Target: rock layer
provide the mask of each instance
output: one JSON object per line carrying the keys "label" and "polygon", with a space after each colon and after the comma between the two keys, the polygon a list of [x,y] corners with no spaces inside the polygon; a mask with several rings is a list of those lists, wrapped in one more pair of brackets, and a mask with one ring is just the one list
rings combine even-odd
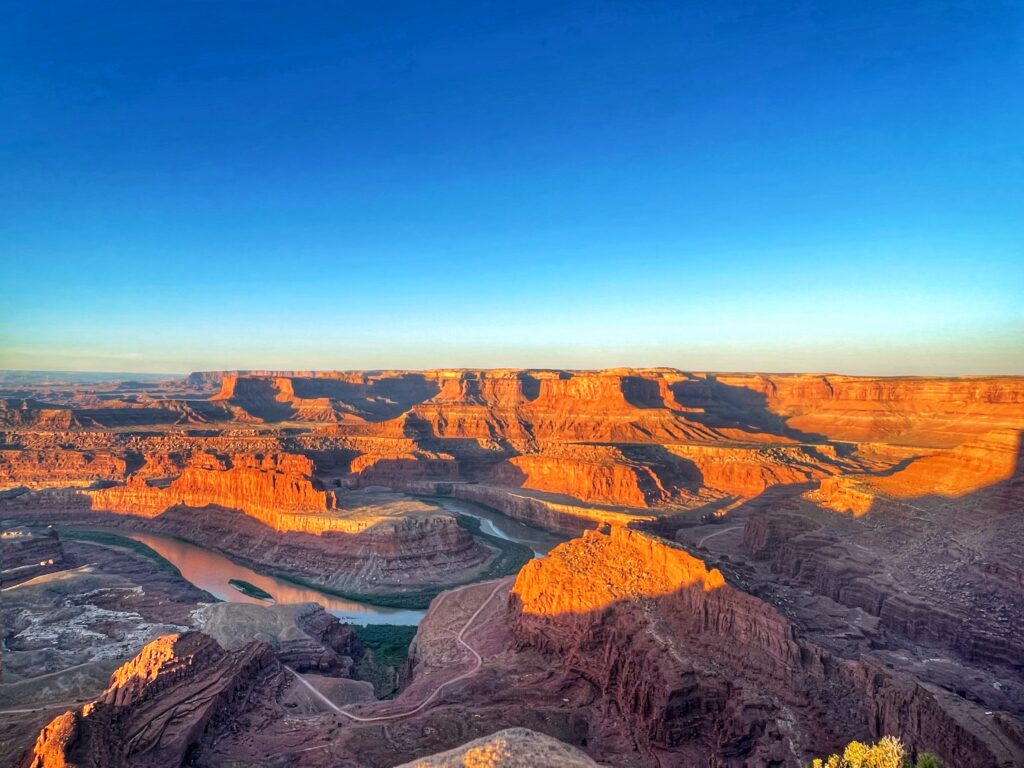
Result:
{"label": "rock layer", "polygon": [[512,591],[513,628],[520,643],[541,649],[598,686],[605,717],[621,717],[640,745],[653,756],[666,749],[719,766],[741,766],[752,760],[796,765],[850,737],[896,733],[914,749],[931,748],[953,766],[1007,766],[1024,755],[1024,744],[1015,741],[1012,732],[985,739],[975,729],[985,715],[978,708],[931,691],[872,662],[841,659],[798,635],[788,620],[765,603],[730,586],[721,574],[681,549],[639,532],[613,528],[609,534],[590,532],[524,567]]}
{"label": "rock layer", "polygon": [[177,768],[186,763],[235,718],[250,709],[252,697],[269,696],[286,682],[268,644],[255,641],[234,652],[224,651],[213,639],[199,633],[164,636],[145,647],[136,657],[115,671],[103,695],[77,712],[68,712],[58,717],[42,731],[31,750],[17,764],[26,768],[61,768],[66,765],[81,768],[116,768],[134,766]]}

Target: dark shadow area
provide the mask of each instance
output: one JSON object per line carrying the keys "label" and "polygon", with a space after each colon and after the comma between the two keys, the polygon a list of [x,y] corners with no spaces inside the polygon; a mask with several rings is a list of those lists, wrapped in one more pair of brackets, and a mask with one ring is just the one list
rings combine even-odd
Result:
{"label": "dark shadow area", "polygon": [[536,400],[540,393],[540,380],[528,373],[520,373],[518,377],[521,383],[521,389],[523,396],[526,401],[532,401]]}
{"label": "dark shadow area", "polygon": [[[852,740],[874,740],[887,733],[899,733],[911,751],[928,749],[956,766],[997,765],[991,758],[1017,755],[1024,746],[1011,726],[1006,729],[1004,745],[988,739],[983,710],[977,707],[965,718],[958,702],[948,711],[937,705],[942,696],[923,689],[871,657],[842,658],[800,634],[794,625],[764,601],[728,584],[715,587],[699,581],[660,592],[674,544],[666,543],[662,552],[653,544],[654,556],[637,565],[651,570],[647,583],[635,583],[612,563],[605,568],[580,565],[587,577],[553,563],[548,577],[536,575],[532,582],[544,584],[542,592],[527,585],[526,598],[512,593],[512,611],[517,643],[539,649],[556,669],[579,675],[594,684],[600,703],[592,711],[614,713],[617,730],[625,727],[642,754],[660,754],[659,764],[699,764],[786,766],[803,764],[815,755],[833,752]],[[548,608],[564,589],[571,589],[574,603],[587,606],[589,597],[576,591],[587,579],[595,585],[591,609],[556,612]],[[642,550],[608,548],[602,562],[633,561]],[[604,597],[606,584],[612,596],[619,577],[626,579],[618,592],[638,590],[635,598]],[[797,732],[802,753],[795,763],[790,737]],[[691,567],[673,566],[669,572],[693,573]],[[663,750],[670,750],[674,760],[668,763]],[[779,721],[787,721],[788,729],[779,730]]]}
{"label": "dark shadow area", "polygon": [[415,405],[422,403],[437,395],[440,389],[436,382],[430,381],[421,373],[410,373],[392,377],[373,378],[365,377],[361,383],[326,377],[296,377],[291,379],[295,397],[305,399],[327,398],[368,421],[377,422],[386,421],[400,416]]}
{"label": "dark shadow area", "polygon": [[621,380],[621,388],[623,396],[629,404],[636,408],[644,409],[663,408],[667,407],[661,394],[659,382],[657,380],[636,376],[624,376]]}
{"label": "dark shadow area", "polygon": [[[653,444],[630,444],[617,446],[625,461],[609,460],[607,464],[597,464],[596,474],[606,467],[633,473],[637,488],[645,500],[643,505],[607,498],[585,498],[573,492],[567,487],[559,488],[545,487],[545,474],[537,475],[534,485],[529,485],[530,476],[510,461],[519,454],[513,452],[496,460],[491,458],[488,463],[481,463],[473,474],[473,478],[507,487],[522,488],[566,497],[579,503],[647,509],[682,493],[697,493],[703,484],[703,476],[696,464],[687,459],[674,455],[661,446]],[[575,459],[541,454],[536,457],[554,462],[572,463]],[[583,457],[578,462],[585,467],[589,462]]]}
{"label": "dark shadow area", "polygon": [[290,402],[277,400],[279,392],[273,379],[249,377],[240,377],[236,382],[233,395],[229,402],[255,417],[267,422],[285,421],[291,419],[296,415],[296,411]]}
{"label": "dark shadow area", "polygon": [[785,418],[771,411],[766,395],[744,387],[724,384],[711,374],[704,378],[693,378],[671,384],[670,388],[677,403],[686,409],[685,418],[713,429],[735,429],[748,432],[757,432],[777,435],[803,442],[819,443],[829,441],[825,435],[805,432],[789,427]]}
{"label": "dark shadow area", "polygon": [[[826,646],[771,605],[730,581],[700,580],[701,568],[672,563],[696,558],[671,554],[681,547],[666,541],[661,552],[658,544],[599,548],[600,558],[574,558],[567,553],[544,572],[544,560],[520,593],[512,592],[512,610],[517,643],[542,650],[557,668],[581,675],[594,684],[602,703],[593,710],[614,713],[617,728],[627,728],[641,752],[650,749],[697,750],[675,753],[673,764],[700,764],[709,759],[725,765],[803,765],[815,755],[834,753],[851,740],[874,740],[885,734],[899,734],[911,755],[924,750],[938,754],[950,767],[1017,765],[1024,756],[1021,722],[970,703],[970,697],[916,685],[911,670],[859,649],[846,655]],[[617,563],[640,560],[632,569],[650,569],[646,580],[634,581],[632,573]],[[796,732],[803,753],[795,763],[790,738]],[[591,595],[579,587],[589,582],[594,585]],[[567,608],[554,610],[564,594]],[[594,548],[580,546],[581,557]]]}
{"label": "dark shadow area", "polygon": [[[892,652],[942,663],[924,664],[923,679],[988,709],[1004,709],[1024,718],[1024,635],[1014,629],[1024,621],[1024,528],[1020,523],[1024,502],[1024,446],[1017,445],[1011,476],[961,496],[923,495],[906,500],[877,496],[866,514],[856,517],[808,502],[786,509],[759,509],[745,520],[743,548],[751,558],[765,564],[770,573],[759,577],[819,596],[876,617],[885,639],[872,641]],[[987,680],[977,672],[985,669]]]}
{"label": "dark shadow area", "polygon": [[673,496],[681,492],[698,493],[704,484],[703,474],[696,463],[691,460],[672,453],[662,446],[655,444],[628,444],[619,446],[621,453],[630,461],[651,471],[653,478],[642,471],[637,473],[643,483],[651,484],[650,488],[645,488],[649,493],[652,500],[660,496],[662,489]]}

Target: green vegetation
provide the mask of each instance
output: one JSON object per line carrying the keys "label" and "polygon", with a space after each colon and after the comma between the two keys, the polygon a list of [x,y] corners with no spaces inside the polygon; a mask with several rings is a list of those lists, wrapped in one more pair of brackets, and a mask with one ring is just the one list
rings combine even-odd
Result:
{"label": "green vegetation", "polygon": [[359,679],[371,682],[377,698],[391,698],[397,693],[399,673],[407,658],[411,642],[417,631],[417,627],[400,625],[352,625],[357,636],[367,650],[356,666],[356,672]]}
{"label": "green vegetation", "polygon": [[246,581],[239,579],[229,579],[228,584],[243,594],[256,599],[265,600],[274,600],[273,595],[258,587]]}
{"label": "green vegetation", "polygon": [[431,601],[435,597],[442,591],[451,587],[446,586],[441,588],[421,590],[391,594],[366,594],[342,590],[298,577],[292,574],[278,571],[267,571],[267,575],[330,595],[379,607],[392,608],[406,610],[414,610],[427,608]]}
{"label": "green vegetation", "polygon": [[810,768],[942,768],[941,760],[929,753],[921,753],[915,763],[911,760],[899,738],[887,735],[874,744],[866,744],[854,741],[847,745],[842,754],[834,754],[826,758],[819,758],[812,761]]}

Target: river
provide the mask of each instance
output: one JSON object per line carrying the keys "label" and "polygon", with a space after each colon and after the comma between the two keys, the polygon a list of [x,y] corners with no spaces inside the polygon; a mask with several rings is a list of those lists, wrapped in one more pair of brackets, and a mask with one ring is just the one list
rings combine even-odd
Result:
{"label": "river", "polygon": [[535,558],[543,557],[554,547],[566,540],[570,537],[556,535],[542,529],[527,525],[491,508],[472,502],[456,498],[428,496],[422,498],[426,501],[434,503],[447,511],[472,517],[480,521],[482,532],[506,540],[526,545],[533,550]]}
{"label": "river", "polygon": [[355,624],[389,624],[416,625],[422,620],[426,610],[408,610],[383,607],[338,597],[310,587],[301,586],[280,578],[259,573],[220,554],[181,540],[156,534],[119,530],[110,532],[135,540],[148,546],[174,565],[186,580],[224,601],[266,605],[272,602],[248,596],[229,584],[232,579],[247,582],[272,595],[275,601],[282,603],[316,602],[343,621]]}
{"label": "river", "polygon": [[[266,605],[272,602],[245,594],[229,584],[231,580],[246,582],[270,594],[277,603],[316,602],[343,621],[359,625],[374,624],[418,625],[427,611],[390,608],[343,598],[273,576],[262,574],[208,549],[176,538],[156,534],[112,529],[110,533],[133,539],[149,547],[175,566],[186,580],[223,601]],[[425,499],[451,512],[479,519],[483,533],[529,546],[536,557],[540,557],[566,538],[521,523],[495,510],[474,503],[447,497],[429,497]]]}

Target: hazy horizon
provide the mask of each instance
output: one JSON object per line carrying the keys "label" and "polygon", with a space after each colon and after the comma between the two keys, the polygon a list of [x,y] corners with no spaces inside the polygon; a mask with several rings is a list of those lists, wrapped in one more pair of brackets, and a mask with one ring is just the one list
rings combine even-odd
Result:
{"label": "hazy horizon", "polygon": [[675,370],[685,373],[724,375],[742,374],[789,375],[828,375],[857,377],[908,378],[957,378],[1020,377],[1024,374],[1014,372],[1004,373],[979,372],[973,373],[917,373],[905,371],[889,372],[816,369],[717,368],[654,364],[619,365],[612,364],[596,366],[503,365],[380,366],[341,366],[329,367],[319,366],[297,367],[263,366],[207,367],[176,371],[156,370],[50,369],[0,368],[0,380],[11,375],[28,374],[52,375],[63,374],[95,377],[108,376],[115,380],[141,377],[154,381],[157,377],[184,378],[195,373],[226,372],[252,373],[269,372],[276,373],[305,372],[320,373],[343,372],[368,372],[448,370],[487,371],[509,370],[582,372],[608,370]]}

